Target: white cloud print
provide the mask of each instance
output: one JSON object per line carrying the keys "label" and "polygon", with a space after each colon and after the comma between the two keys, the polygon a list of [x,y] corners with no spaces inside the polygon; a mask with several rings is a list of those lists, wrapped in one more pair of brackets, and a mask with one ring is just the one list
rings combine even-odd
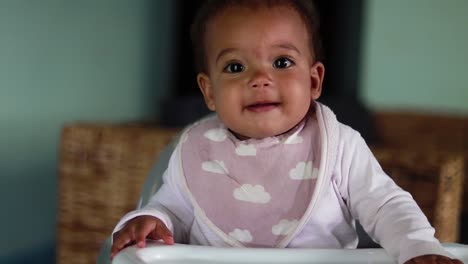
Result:
{"label": "white cloud print", "polygon": [[215,160],[211,161],[207,161],[202,163],[202,169],[205,171],[220,174],[227,174],[228,172],[227,168],[225,166],[223,161]]}
{"label": "white cloud print", "polygon": [[247,144],[242,144],[238,146],[235,151],[237,155],[242,156],[256,156],[256,149],[254,145],[250,144],[246,145]]}
{"label": "white cloud print", "polygon": [[204,136],[212,141],[218,142],[222,142],[223,141],[227,138],[227,134],[225,130],[226,129],[218,128],[216,129],[211,129],[205,132],[204,135]]}
{"label": "white cloud print", "polygon": [[316,168],[312,168],[312,162],[310,161],[306,163],[304,162],[299,162],[296,166],[296,167],[290,170],[289,175],[290,178],[295,180],[299,180],[314,179],[318,177],[318,169]]}
{"label": "white cloud print", "polygon": [[283,219],[277,224],[272,227],[272,233],[275,235],[287,235],[289,234],[296,228],[298,224],[298,220],[294,220],[290,221],[286,219]]}
{"label": "white cloud print", "polygon": [[253,186],[249,184],[245,184],[240,187],[235,189],[233,194],[235,199],[247,202],[264,204],[269,202],[271,198],[271,195],[267,192],[265,190],[263,186],[259,185],[257,185]]}
{"label": "white cloud print", "polygon": [[235,231],[230,232],[228,235],[241,242],[250,242],[254,239],[249,231],[250,230],[243,229],[245,230],[237,229],[237,228],[233,230]]}
{"label": "white cloud print", "polygon": [[284,143],[285,144],[298,144],[303,142],[303,138],[301,136],[297,135],[293,135],[289,137],[288,137]]}

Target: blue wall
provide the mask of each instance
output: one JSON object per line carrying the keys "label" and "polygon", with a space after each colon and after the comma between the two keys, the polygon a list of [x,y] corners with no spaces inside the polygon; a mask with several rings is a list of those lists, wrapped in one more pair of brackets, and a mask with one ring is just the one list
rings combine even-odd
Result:
{"label": "blue wall", "polygon": [[[61,128],[64,124],[77,121],[102,121],[117,122],[131,120],[156,119],[159,111],[157,101],[169,92],[167,88],[170,50],[170,17],[172,5],[170,0],[158,0],[150,4],[157,7],[149,13],[149,0],[85,0],[81,1],[31,0],[0,0],[0,235],[0,263],[54,263],[55,251],[57,196],[57,151]],[[152,83],[148,83],[148,52],[150,47],[160,63],[153,64],[156,76],[151,78]],[[148,40],[149,30],[160,34],[160,39]]]}
{"label": "blue wall", "polygon": [[361,77],[362,97],[368,106],[373,110],[403,109],[430,112],[445,113],[468,116],[468,76],[466,72],[468,68],[468,0],[449,0],[445,1],[435,0],[367,0],[364,31],[363,64]]}

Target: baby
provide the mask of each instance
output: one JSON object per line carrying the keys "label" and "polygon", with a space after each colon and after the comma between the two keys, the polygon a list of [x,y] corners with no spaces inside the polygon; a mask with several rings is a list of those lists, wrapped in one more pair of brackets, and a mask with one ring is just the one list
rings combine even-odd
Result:
{"label": "baby", "polygon": [[182,134],[163,176],[164,184],[143,209],[131,212],[122,218],[113,232],[112,258],[127,245],[134,243],[139,247],[144,247],[146,238],[161,240],[170,245],[175,242],[201,245],[243,247],[356,248],[358,241],[354,220],[359,220],[367,232],[399,263],[462,263],[447,253],[434,236],[434,230],[411,196],[396,185],[383,171],[360,135],[349,127],[338,122],[330,109],[316,101],[320,96],[325,70],[320,60],[320,41],[318,35],[318,19],[311,1],[275,0],[208,0],[200,10],[192,27],[192,33],[198,70],[197,80],[208,108],[217,113],[188,127]]}

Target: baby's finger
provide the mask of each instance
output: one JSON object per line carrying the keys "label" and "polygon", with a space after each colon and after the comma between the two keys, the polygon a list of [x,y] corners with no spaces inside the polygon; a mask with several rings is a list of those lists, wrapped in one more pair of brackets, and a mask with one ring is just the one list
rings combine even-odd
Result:
{"label": "baby's finger", "polygon": [[146,239],[151,232],[155,229],[155,224],[151,222],[147,221],[142,221],[137,227],[135,232],[136,234],[135,235],[137,247],[138,247],[142,248],[146,246]]}
{"label": "baby's finger", "polygon": [[174,240],[171,232],[162,221],[157,221],[156,226],[153,232],[153,238],[156,239],[162,239],[166,245],[172,245],[174,244]]}
{"label": "baby's finger", "polygon": [[433,263],[439,263],[444,264],[442,263],[453,264],[462,264],[464,263],[457,259],[453,259],[443,256],[438,256],[435,262]]}
{"label": "baby's finger", "polygon": [[121,230],[124,232],[119,232],[114,235],[114,237],[111,249],[111,258],[112,258],[129,243],[132,241],[132,237],[130,233],[127,232],[129,231],[125,231]]}

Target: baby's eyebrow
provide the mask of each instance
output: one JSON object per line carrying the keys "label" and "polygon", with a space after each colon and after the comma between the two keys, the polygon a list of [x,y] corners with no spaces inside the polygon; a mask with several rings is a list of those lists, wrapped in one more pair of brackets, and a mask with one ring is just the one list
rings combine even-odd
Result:
{"label": "baby's eyebrow", "polygon": [[231,52],[233,52],[237,49],[233,48],[228,48],[224,49],[220,52],[219,53],[216,58],[215,62],[217,63],[221,57]]}
{"label": "baby's eyebrow", "polygon": [[286,42],[285,43],[281,43],[273,45],[275,47],[277,47],[290,50],[294,51],[300,55],[301,53],[298,48],[296,48],[293,44]]}

